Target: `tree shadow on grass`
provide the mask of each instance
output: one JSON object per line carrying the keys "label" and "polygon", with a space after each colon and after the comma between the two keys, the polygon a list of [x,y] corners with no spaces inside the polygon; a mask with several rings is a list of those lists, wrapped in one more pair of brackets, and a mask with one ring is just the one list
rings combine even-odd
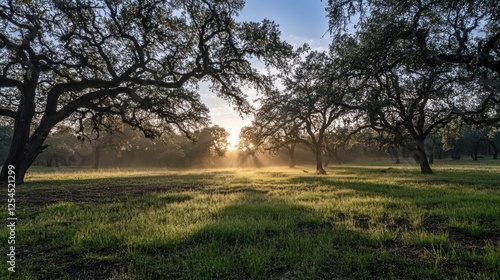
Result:
{"label": "tree shadow on grass", "polygon": [[55,180],[51,182],[39,181],[34,181],[26,184],[16,190],[19,203],[19,208],[35,208],[39,209],[46,206],[62,202],[66,202],[88,204],[99,204],[126,201],[131,197],[135,197],[166,192],[174,193],[192,191],[199,191],[204,189],[205,183],[215,179],[216,175],[212,174],[195,175],[189,174],[184,175],[151,176],[125,177],[114,176],[109,178],[79,179],[75,179]]}
{"label": "tree shadow on grass", "polygon": [[[151,279],[308,279],[386,279],[406,266],[405,257],[399,254],[389,254],[381,255],[379,243],[360,231],[349,230],[345,227],[335,226],[325,220],[315,211],[305,206],[294,204],[256,192],[244,192],[240,201],[225,207],[213,215],[211,223],[194,232],[181,243],[167,246],[159,241],[158,246],[151,245],[138,249],[130,265],[130,269],[137,275]],[[412,278],[413,272],[406,277]]]}
{"label": "tree shadow on grass", "polygon": [[[490,208],[495,207],[500,203],[500,196],[498,192],[488,189],[484,192],[485,188],[475,188],[472,178],[469,186],[460,186],[457,180],[452,178],[448,181],[444,181],[440,178],[434,181],[413,182],[407,181],[400,181],[399,177],[390,183],[379,183],[367,180],[346,180],[341,178],[329,177],[310,177],[304,176],[289,179],[290,183],[301,185],[301,184],[314,185],[339,189],[347,189],[355,192],[344,195],[356,197],[360,196],[371,197],[381,197],[391,199],[401,200],[424,210],[431,210],[439,208],[450,210],[455,209],[459,210],[464,207],[468,207],[478,211],[468,212],[462,213],[468,216],[475,215],[479,218],[498,220],[497,216],[493,216]],[[480,209],[474,208],[475,204],[486,210],[482,214]]]}
{"label": "tree shadow on grass", "polygon": [[[225,176],[230,175],[234,175],[234,172],[209,172],[201,174],[181,174],[138,176],[131,177],[126,175],[120,176],[115,174],[102,178],[69,179],[39,180],[32,180],[16,190],[19,198],[20,208],[38,208],[62,202],[67,202],[89,204],[99,204],[126,201],[131,197],[161,193],[198,192],[217,194],[227,194],[246,191],[253,192],[265,192],[244,185],[232,186],[228,186],[224,181]],[[216,187],[212,187],[215,183]]]}
{"label": "tree shadow on grass", "polygon": [[[100,233],[100,239],[109,239],[111,243],[100,241],[94,244],[87,244],[84,249],[75,249],[74,237],[79,228],[72,224],[46,227],[45,237],[38,238],[30,256],[26,255],[23,262],[32,274],[42,279],[51,279],[63,277],[74,279],[105,279],[113,277],[120,279],[128,278],[137,279],[330,279],[335,278],[358,279],[385,279],[405,265],[403,259],[396,255],[380,255],[380,249],[376,242],[363,233],[336,226],[324,221],[319,214],[306,206],[289,203],[258,192],[245,191],[240,193],[241,199],[212,214],[210,221],[207,225],[174,242],[165,242],[165,236],[151,236],[153,240],[146,245],[129,243],[119,238],[111,238],[114,233],[112,227]],[[170,197],[158,196],[158,200],[162,200],[166,203],[188,203],[190,197]],[[57,257],[57,265],[48,265],[45,256]],[[158,211],[166,204],[159,204],[151,206],[148,211]],[[53,241],[60,235],[57,247]],[[68,211],[61,206],[57,211]]]}
{"label": "tree shadow on grass", "polygon": [[[498,217],[498,206],[500,202],[500,196],[492,191],[483,192],[484,188],[480,187],[477,190],[473,187],[475,183],[471,178],[470,186],[461,186],[457,185],[463,178],[458,175],[445,180],[439,177],[435,180],[424,182],[417,181],[400,183],[397,181],[393,183],[377,183],[372,181],[348,180],[332,177],[311,177],[305,176],[292,178],[288,181],[294,184],[316,185],[354,191],[342,194],[345,198],[374,198],[378,197],[388,199],[386,203],[381,203],[387,212],[404,210],[402,209],[390,209],[394,206],[400,205],[399,200],[415,208],[415,212],[425,213],[422,217],[422,228],[428,232],[433,233],[448,232],[452,241],[463,246],[471,247],[471,243],[477,247],[484,247],[490,242],[497,244],[500,240],[500,233],[497,226],[500,221]],[[366,225],[370,217],[357,214],[354,219],[357,224]],[[457,219],[463,223],[463,229],[454,228],[449,225],[450,219]],[[473,232],[475,223],[480,224],[479,228],[480,232]],[[407,223],[408,221],[401,220],[397,222]],[[337,213],[342,217],[346,213]],[[390,203],[393,199],[397,203]],[[392,227],[397,225],[389,225]]]}
{"label": "tree shadow on grass", "polygon": [[[92,196],[92,191],[100,191],[98,187],[89,187],[73,197],[73,202],[90,207],[105,206],[103,216],[112,216],[102,229],[95,230],[101,237],[84,245],[84,249],[75,249],[74,236],[81,228],[66,221],[49,221],[47,227],[35,229],[26,234],[43,234],[36,239],[33,251],[25,259],[36,277],[44,279],[65,277],[75,279],[104,279],[112,277],[119,279],[333,279],[388,279],[395,275],[400,278],[444,278],[442,272],[433,268],[434,262],[423,259],[415,249],[392,244],[382,245],[368,234],[362,224],[355,230],[333,223],[307,206],[292,203],[269,195],[264,191],[249,186],[236,188],[226,187],[208,189],[202,184],[192,184],[188,175],[176,176],[160,176],[160,180],[168,180],[164,186],[112,186],[110,192],[104,188],[98,198]],[[212,214],[205,225],[181,238],[171,240],[161,235],[151,237],[151,242],[135,244],[113,235],[118,230],[111,221],[131,223],[123,212],[114,213],[116,199],[126,203],[128,208],[136,208],[154,213],[172,204],[190,203],[193,198],[189,193],[215,195],[238,194],[242,198]],[[310,177],[289,178],[290,183],[307,186],[311,184],[349,189],[368,197],[381,196],[400,199],[419,204],[418,195],[437,196],[440,192],[423,188],[410,188],[389,184],[378,184],[367,182],[355,182],[320,176]],[[71,204],[51,207],[54,215],[47,215],[49,219],[71,210]],[[47,266],[45,256],[57,257],[57,265]],[[31,192],[47,197],[46,189],[32,188]],[[212,180],[214,175],[204,175],[200,180]],[[172,183],[183,180],[188,182],[177,186]],[[160,219],[157,223],[169,223]],[[171,195],[169,190],[176,190]]]}
{"label": "tree shadow on grass", "polygon": [[[300,176],[287,180],[291,183],[300,185],[305,183],[312,186],[320,186],[354,190],[359,194],[367,195],[371,196],[374,195],[391,198],[404,199],[408,201],[417,203],[424,198],[438,198],[445,199],[445,196],[463,197],[465,199],[471,199],[471,193],[470,188],[464,187],[457,187],[460,181],[451,179],[449,180],[438,179],[433,181],[405,181],[396,178],[392,183],[377,183],[372,181],[360,180],[346,180],[342,178],[315,176],[317,177],[304,176]],[[482,197],[487,200],[490,199],[497,200],[498,197],[491,198],[486,195],[478,194],[477,196]]]}

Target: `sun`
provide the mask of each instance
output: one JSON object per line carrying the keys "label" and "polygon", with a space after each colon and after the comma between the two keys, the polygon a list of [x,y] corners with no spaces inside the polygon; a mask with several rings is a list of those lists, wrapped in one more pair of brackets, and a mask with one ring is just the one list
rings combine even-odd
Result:
{"label": "sun", "polygon": [[239,136],[238,138],[239,132],[239,131],[237,132],[233,131],[229,131],[230,134],[228,138],[229,145],[228,148],[229,151],[235,151],[237,150],[237,146],[239,141]]}

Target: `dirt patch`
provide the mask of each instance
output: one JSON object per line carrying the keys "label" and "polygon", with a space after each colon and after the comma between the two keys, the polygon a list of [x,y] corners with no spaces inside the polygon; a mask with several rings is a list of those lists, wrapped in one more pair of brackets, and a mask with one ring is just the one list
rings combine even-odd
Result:
{"label": "dirt patch", "polygon": [[332,227],[327,223],[310,220],[311,221],[301,221],[297,222],[296,227],[297,233],[304,235],[307,235],[314,236],[327,229]]}
{"label": "dirt patch", "polygon": [[435,234],[441,232],[448,232],[450,241],[451,241],[460,247],[466,249],[473,249],[484,248],[489,241],[495,244],[500,243],[500,231],[493,229],[485,230],[481,235],[477,236],[472,235],[458,229],[448,227],[448,219],[444,217],[436,216],[431,216],[424,219],[423,224],[426,231],[430,232]]}
{"label": "dirt patch", "polygon": [[423,226],[425,229],[427,231],[435,234],[443,231],[447,229],[447,226],[448,218],[440,216],[427,216],[423,221]]}
{"label": "dirt patch", "polygon": [[149,186],[121,186],[119,187],[107,187],[87,189],[75,189],[39,190],[32,190],[20,192],[18,194],[20,207],[39,208],[60,202],[87,203],[105,203],[119,201],[127,196],[138,196],[153,193],[165,192],[171,190],[171,187]]}
{"label": "dirt patch", "polygon": [[355,221],[355,226],[358,228],[364,229],[368,229],[369,228],[370,216],[364,215],[356,215],[353,217]]}
{"label": "dirt patch", "polygon": [[479,236],[474,236],[466,233],[457,229],[449,229],[449,237],[451,241],[463,248],[471,250],[480,249],[485,247],[489,243],[500,244],[500,231],[496,230],[487,230]]}
{"label": "dirt patch", "polygon": [[125,269],[125,265],[122,263],[115,263],[107,261],[84,261],[82,262],[74,263],[69,266],[66,270],[71,277],[75,279],[108,279],[117,273]]}

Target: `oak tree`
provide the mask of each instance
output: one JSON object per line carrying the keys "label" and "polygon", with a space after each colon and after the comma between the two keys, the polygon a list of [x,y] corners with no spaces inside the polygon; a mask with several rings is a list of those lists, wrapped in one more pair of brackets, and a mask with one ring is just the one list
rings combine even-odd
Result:
{"label": "oak tree", "polygon": [[280,64],[292,48],[280,39],[277,25],[267,19],[260,23],[250,22],[238,22],[235,18],[244,5],[243,0],[136,0],[16,1],[10,0],[0,3],[0,115],[14,119],[14,129],[11,147],[0,176],[0,181],[6,179],[7,165],[15,165],[18,184],[22,183],[26,172],[42,149],[44,141],[55,126],[68,119],[77,126],[80,120],[106,115],[117,116],[125,123],[141,129],[146,136],[153,137],[166,130],[186,132],[206,123],[206,109],[195,90],[199,81],[209,82],[213,91],[233,104],[242,112],[248,112],[250,107],[241,89],[243,85],[264,87],[262,76],[250,65],[249,58],[256,57],[268,64]]}
{"label": "oak tree", "polygon": [[[500,35],[498,23],[498,7],[491,8],[492,1],[345,1],[330,0],[329,4],[330,22],[337,42],[336,49],[352,79],[358,94],[356,102],[361,101],[373,128],[386,133],[406,134],[411,136],[414,141],[414,157],[420,164],[422,173],[432,174],[425,149],[426,139],[458,116],[472,123],[487,123],[492,124],[499,121],[499,104],[498,86],[500,77],[498,40]],[[358,19],[354,27],[357,32],[352,35],[343,34],[342,29],[347,28],[351,18],[357,14]]]}
{"label": "oak tree", "polygon": [[284,76],[284,84],[286,88],[282,96],[284,117],[282,120],[285,123],[295,123],[300,124],[299,130],[304,131],[297,140],[307,146],[314,154],[316,161],[316,172],[320,174],[326,174],[323,165],[322,157],[328,129],[336,122],[340,122],[347,113],[349,107],[344,105],[349,97],[349,93],[345,90],[346,86],[344,77],[336,72],[336,67],[331,57],[323,52],[311,52],[305,56],[303,60],[298,62],[290,73]]}

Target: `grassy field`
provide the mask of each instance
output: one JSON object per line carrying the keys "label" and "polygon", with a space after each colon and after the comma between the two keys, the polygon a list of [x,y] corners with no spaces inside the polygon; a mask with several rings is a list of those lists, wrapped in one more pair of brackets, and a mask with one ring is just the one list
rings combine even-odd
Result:
{"label": "grassy field", "polygon": [[[16,230],[16,273],[8,273],[5,260],[0,265],[0,279],[27,279],[500,279],[500,162],[484,160],[474,165],[470,162],[442,162],[434,165],[435,175],[420,176],[417,166],[381,164],[327,167],[328,176],[315,175],[309,166],[292,169],[281,167],[254,169],[142,170],[105,170],[98,172],[70,169],[33,169],[27,178],[27,184],[17,187],[16,194],[18,224]],[[7,254],[8,231],[4,225],[0,232],[2,256]],[[7,215],[5,208],[0,214],[4,221]]]}

